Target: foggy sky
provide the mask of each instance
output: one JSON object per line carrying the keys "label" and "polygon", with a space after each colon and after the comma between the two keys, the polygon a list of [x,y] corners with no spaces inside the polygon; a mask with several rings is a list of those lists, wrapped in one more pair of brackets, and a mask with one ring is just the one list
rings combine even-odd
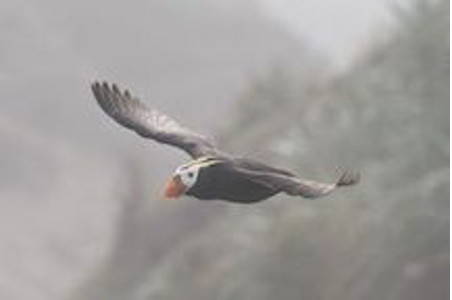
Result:
{"label": "foggy sky", "polygon": [[353,55],[369,42],[368,37],[370,33],[384,35],[385,31],[389,30],[392,19],[392,11],[394,7],[407,5],[409,0],[341,0],[332,1],[324,0],[259,0],[262,4],[264,11],[270,16],[278,20],[289,30],[299,37],[308,40],[331,57],[333,62],[339,67],[347,64]]}

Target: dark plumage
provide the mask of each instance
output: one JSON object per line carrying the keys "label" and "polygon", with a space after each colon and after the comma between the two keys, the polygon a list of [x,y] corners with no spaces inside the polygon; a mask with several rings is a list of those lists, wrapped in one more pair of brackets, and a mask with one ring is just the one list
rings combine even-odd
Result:
{"label": "dark plumage", "polygon": [[92,86],[93,93],[100,106],[106,113],[120,124],[133,130],[141,136],[155,140],[159,142],[180,148],[189,154],[194,159],[178,168],[168,182],[166,192],[167,198],[176,198],[183,194],[192,196],[202,200],[208,200],[217,199],[241,203],[251,203],[261,201],[281,192],[294,196],[301,196],[307,198],[315,198],[329,194],[338,187],[356,184],[359,180],[359,175],[354,173],[344,173],[335,183],[329,184],[301,179],[291,172],[273,167],[250,159],[234,157],[219,151],[209,139],[185,128],[169,117],[149,107],[135,98],[127,91],[121,92],[116,85],[95,82]]}

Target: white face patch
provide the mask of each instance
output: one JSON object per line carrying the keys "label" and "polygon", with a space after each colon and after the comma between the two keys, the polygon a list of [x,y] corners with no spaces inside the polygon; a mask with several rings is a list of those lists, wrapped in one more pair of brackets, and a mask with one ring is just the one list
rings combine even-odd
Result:
{"label": "white face patch", "polygon": [[189,189],[196,183],[198,176],[200,168],[201,167],[197,165],[193,165],[189,166],[183,165],[176,170],[175,175],[179,176],[184,186],[188,189]]}
{"label": "white face patch", "polygon": [[176,169],[175,174],[179,176],[182,182],[186,186],[187,190],[194,186],[198,178],[199,173],[201,168],[205,168],[217,163],[221,161],[209,156],[205,156],[191,161],[181,166]]}

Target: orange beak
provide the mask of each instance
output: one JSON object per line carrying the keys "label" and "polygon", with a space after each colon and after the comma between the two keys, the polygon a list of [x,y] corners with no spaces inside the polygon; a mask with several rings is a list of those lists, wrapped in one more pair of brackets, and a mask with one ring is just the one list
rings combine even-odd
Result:
{"label": "orange beak", "polygon": [[165,195],[167,199],[175,199],[179,197],[186,191],[186,187],[185,186],[182,182],[179,176],[175,176],[171,177],[167,182],[165,191]]}

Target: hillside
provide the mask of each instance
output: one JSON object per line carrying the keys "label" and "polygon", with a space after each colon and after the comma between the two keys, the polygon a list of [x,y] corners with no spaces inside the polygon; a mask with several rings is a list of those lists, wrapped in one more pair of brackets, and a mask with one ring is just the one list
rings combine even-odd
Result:
{"label": "hillside", "polygon": [[[316,83],[304,84],[290,69],[276,68],[251,87],[238,108],[239,114],[232,128],[222,135],[223,146],[235,152],[256,156],[292,169],[307,177],[332,180],[336,167],[357,169],[362,173],[363,181],[357,188],[338,193],[328,199],[311,202],[282,196],[254,206],[237,206],[220,203],[185,203],[209,217],[191,220],[203,224],[191,230],[189,238],[177,240],[166,254],[151,268],[143,267],[127,299],[306,299],[365,300],[372,299],[444,299],[448,292],[449,240],[449,217],[448,182],[449,178],[448,75],[449,47],[447,1],[420,3],[413,8],[401,12],[396,34],[378,43],[345,74]],[[111,283],[108,270],[128,270],[123,260],[111,260],[97,279]],[[99,281],[93,281],[88,291],[99,290]],[[136,254],[132,243],[122,244],[117,249],[126,247]],[[152,253],[144,251],[142,262],[152,258]],[[138,264],[135,255],[129,253],[128,258]],[[147,233],[134,240],[150,239]],[[142,226],[149,228],[152,221],[146,220]],[[108,291],[109,284],[101,286],[100,291]]]}
{"label": "hillside", "polygon": [[[115,240],[116,221],[121,218],[121,197],[128,192],[128,162],[142,166],[147,203],[154,209],[153,219],[173,223],[194,211],[181,208],[182,217],[170,216],[152,205],[162,201],[152,201],[171,168],[186,159],[182,153],[142,140],[108,120],[94,101],[89,86],[94,79],[115,81],[131,89],[145,100],[204,133],[212,133],[229,120],[212,115],[200,115],[199,106],[227,113],[232,108],[242,87],[267,64],[305,48],[277,25],[271,22],[251,7],[238,5],[227,10],[211,1],[190,1],[190,5],[180,5],[179,1],[132,1],[122,2],[100,1],[46,1],[20,0],[3,2],[0,14],[0,65],[0,96],[1,100],[0,123],[0,215],[3,241],[0,250],[0,298],[12,300],[33,299],[64,299],[89,278],[106,259]],[[173,239],[185,235],[190,228],[174,227]],[[160,253],[165,253],[169,245],[160,241]],[[153,244],[159,242],[159,228],[155,229]]]}
{"label": "hillside", "polygon": [[[2,110],[0,114],[0,218],[2,238],[0,249],[0,299],[86,300],[211,299],[404,300],[443,299],[449,290],[449,202],[448,198],[449,164],[449,29],[448,0],[418,1],[414,7],[393,11],[400,21],[392,34],[373,41],[348,70],[334,76],[327,73],[328,59],[293,38],[290,34],[261,14],[252,1],[235,1],[232,6],[223,0],[169,1],[164,0],[116,2],[17,0],[1,7],[0,25],[0,93]],[[187,198],[176,201],[160,201],[161,188],[171,169],[188,158],[182,153],[145,141],[116,125],[99,110],[89,91],[90,81],[105,78],[129,87],[145,100],[198,131],[218,136],[221,147],[235,154],[252,156],[287,168],[312,179],[333,180],[339,169],[360,170],[363,179],[360,185],[315,202],[281,196],[259,204],[247,206],[217,202],[207,203]]]}
{"label": "hillside", "polygon": [[[226,120],[220,123],[214,115],[199,118],[197,107],[202,106],[209,110],[228,111],[238,94],[250,79],[275,60],[301,53],[300,61],[309,64],[313,59],[308,49],[279,26],[267,19],[256,8],[249,5],[237,6],[227,10],[211,1],[196,0],[188,6],[175,1],[131,1],[127,2],[95,1],[79,1],[75,2],[47,1],[41,3],[31,0],[21,0],[10,3],[0,12],[4,25],[0,30],[2,37],[0,62],[3,66],[0,78],[3,113],[50,133],[70,138],[78,142],[93,141],[89,134],[97,138],[106,132],[97,129],[99,116],[90,96],[89,83],[96,79],[115,81],[130,88],[156,106],[208,133],[213,132],[221,125],[227,124]],[[61,126],[54,126],[57,121]]]}

